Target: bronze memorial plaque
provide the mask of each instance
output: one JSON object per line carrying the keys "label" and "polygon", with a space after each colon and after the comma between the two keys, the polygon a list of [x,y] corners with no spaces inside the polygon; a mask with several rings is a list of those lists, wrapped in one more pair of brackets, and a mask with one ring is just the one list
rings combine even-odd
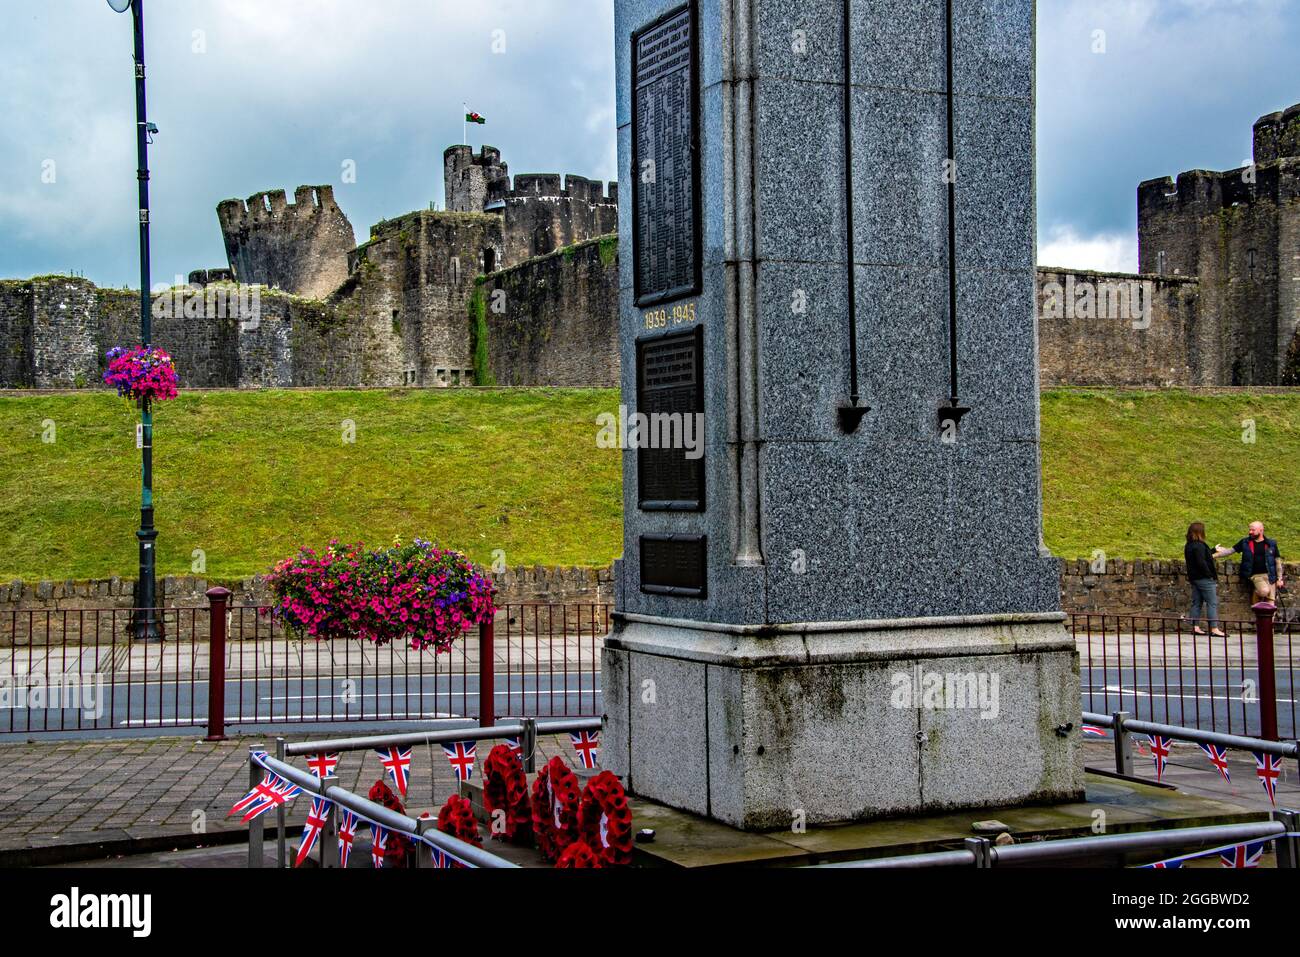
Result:
{"label": "bronze memorial plaque", "polygon": [[637,410],[644,418],[643,432],[638,447],[638,500],[640,509],[648,511],[704,511],[704,469],[703,444],[698,444],[694,452],[685,446],[686,426],[691,429],[690,436],[699,443],[703,442],[702,425],[703,401],[702,328],[698,326],[689,332],[637,341]]}
{"label": "bronze memorial plaque", "polygon": [[641,571],[641,591],[650,593],[695,598],[706,598],[706,570],[707,538],[701,535],[643,535],[640,539]]}
{"label": "bronze memorial plaque", "polygon": [[633,36],[634,91],[632,108],[633,180],[633,255],[637,305],[644,306],[699,292],[700,272],[698,177],[696,138],[695,28],[692,5],[669,15]]}

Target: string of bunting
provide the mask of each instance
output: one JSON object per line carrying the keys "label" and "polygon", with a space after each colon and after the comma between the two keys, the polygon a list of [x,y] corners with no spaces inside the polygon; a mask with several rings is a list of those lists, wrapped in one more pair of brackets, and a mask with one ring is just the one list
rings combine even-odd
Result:
{"label": "string of bunting", "polygon": [[[622,863],[622,853],[611,854],[611,838],[631,837],[622,833],[631,823],[620,788],[612,788],[601,776],[601,786],[582,795],[573,781],[562,798],[563,812],[557,806],[547,817],[562,818],[573,815],[565,830],[573,829],[572,839],[577,839],[580,815],[586,841],[579,841],[594,853],[570,855],[562,866],[591,867]],[[304,791],[267,766],[268,751],[253,751],[252,758],[265,772],[263,779],[232,807],[230,814],[242,814],[246,823],[274,808],[285,806]],[[371,830],[371,854],[375,868],[382,868],[394,834],[392,829],[353,810],[341,808],[337,836],[340,867],[347,868],[360,826]],[[295,857],[295,866],[301,866],[318,846],[336,802],[314,794]],[[403,797],[408,793],[413,749],[394,746],[374,749],[386,773]],[[459,782],[472,779],[478,741],[466,740],[441,745]],[[599,731],[585,731],[568,734],[579,765],[594,770],[599,762]],[[434,843],[429,835],[400,834],[400,838],[426,845],[433,868],[469,868],[473,865]],[[340,752],[322,752],[308,756],[306,764],[313,775],[320,781],[335,777],[341,756]],[[518,736],[504,739],[500,749],[515,765],[523,760],[522,742]],[[551,769],[558,780],[562,772],[558,766]],[[557,757],[551,764],[563,764]],[[618,848],[622,840],[612,842]]]}
{"label": "string of bunting", "polygon": [[[1258,751],[1252,751],[1256,766],[1256,775],[1274,807],[1277,806],[1276,789],[1282,773],[1283,758],[1279,755],[1269,754]],[[1172,740],[1169,736],[1147,735],[1155,768],[1157,782],[1162,781],[1171,754]],[[1231,783],[1226,747],[1212,744],[1200,743],[1199,747],[1226,783]],[[1097,726],[1084,724],[1082,728],[1084,735],[1107,736],[1105,730]]]}
{"label": "string of bunting", "polygon": [[[1188,861],[1218,854],[1224,868],[1259,868],[1267,844],[1271,839],[1248,843],[1223,846],[1144,865],[1142,869],[1179,869]],[[1281,835],[1281,837],[1289,837],[1294,835]]]}

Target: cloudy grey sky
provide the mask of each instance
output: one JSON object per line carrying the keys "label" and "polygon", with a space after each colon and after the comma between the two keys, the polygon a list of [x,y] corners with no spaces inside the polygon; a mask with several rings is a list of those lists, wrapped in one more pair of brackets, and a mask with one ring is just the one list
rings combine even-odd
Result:
{"label": "cloudy grey sky", "polygon": [[[362,240],[372,222],[441,201],[441,152],[462,137],[462,102],[489,118],[470,138],[500,146],[513,172],[560,171],[611,179],[615,170],[611,0],[149,0],[147,28],[151,118],[162,130],[153,152],[155,281],[225,261],[214,210],[219,199],[305,183],[331,183]],[[1300,0],[1039,0],[1039,140],[1040,262],[1062,266],[1135,269],[1135,187],[1140,180],[1192,168],[1233,168],[1250,157],[1250,126],[1258,116],[1300,101]],[[0,278],[74,270],[106,286],[137,283],[130,17],[113,14],[102,0],[5,0],[0,49]],[[348,159],[356,163],[356,183],[340,182]],[[1092,52],[1102,30],[1106,52]]]}

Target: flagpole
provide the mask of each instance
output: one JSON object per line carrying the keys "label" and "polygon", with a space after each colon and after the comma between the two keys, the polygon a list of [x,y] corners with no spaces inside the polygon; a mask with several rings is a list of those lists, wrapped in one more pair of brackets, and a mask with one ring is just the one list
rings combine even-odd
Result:
{"label": "flagpole", "polygon": [[468,111],[467,102],[463,104],[463,131],[464,141],[466,145],[469,145],[467,127],[468,129]]}

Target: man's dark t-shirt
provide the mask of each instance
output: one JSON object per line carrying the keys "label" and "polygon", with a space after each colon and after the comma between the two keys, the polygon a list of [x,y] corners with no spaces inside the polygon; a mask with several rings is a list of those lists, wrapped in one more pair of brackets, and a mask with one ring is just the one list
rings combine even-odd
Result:
{"label": "man's dark t-shirt", "polygon": [[1241,553],[1243,557],[1241,571],[1242,577],[1268,573],[1267,557],[1271,546],[1266,537],[1256,540],[1248,536],[1237,543],[1234,550]]}

